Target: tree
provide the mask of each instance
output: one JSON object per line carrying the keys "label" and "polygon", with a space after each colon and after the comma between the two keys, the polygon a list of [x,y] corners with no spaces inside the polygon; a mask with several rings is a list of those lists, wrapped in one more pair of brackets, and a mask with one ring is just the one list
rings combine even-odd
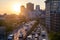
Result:
{"label": "tree", "polygon": [[4,26],[4,20],[0,20],[0,26]]}
{"label": "tree", "polygon": [[52,31],[49,35],[50,40],[60,40],[60,32],[55,33],[53,32]]}

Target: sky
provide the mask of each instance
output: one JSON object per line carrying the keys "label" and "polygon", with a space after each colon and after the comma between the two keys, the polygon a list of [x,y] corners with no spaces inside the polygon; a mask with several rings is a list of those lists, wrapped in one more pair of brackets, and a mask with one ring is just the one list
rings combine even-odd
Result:
{"label": "sky", "polygon": [[[36,5],[40,5],[40,8],[44,10],[45,9],[45,2],[44,2],[45,0],[0,0],[0,14],[7,13],[10,14],[10,13],[17,13],[15,11],[19,11],[19,10],[15,10],[17,8],[13,6],[14,5],[16,6],[16,4],[21,4],[19,5],[19,9],[21,5],[25,5],[26,6],[26,3],[31,2],[31,3],[34,3],[34,5],[36,6]],[[15,8],[15,9],[14,8]],[[14,11],[15,10],[15,11]]]}

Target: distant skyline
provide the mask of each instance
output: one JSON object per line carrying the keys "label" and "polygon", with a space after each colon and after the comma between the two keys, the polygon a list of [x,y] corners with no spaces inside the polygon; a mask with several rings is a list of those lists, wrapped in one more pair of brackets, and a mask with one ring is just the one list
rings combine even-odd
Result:
{"label": "distant skyline", "polygon": [[[35,7],[36,5],[40,5],[40,9],[44,9],[43,10],[45,9],[45,5],[44,1],[46,0],[0,0],[0,14],[6,13],[10,13],[8,14],[13,13],[19,13],[19,11],[19,9],[17,10],[15,11],[18,11],[18,12],[15,12],[13,8],[14,8],[13,5],[18,4],[20,4],[19,7],[20,8],[21,5],[22,5],[26,6],[26,2],[27,4],[29,2],[34,3]],[[16,8],[15,7],[15,9],[16,9]]]}

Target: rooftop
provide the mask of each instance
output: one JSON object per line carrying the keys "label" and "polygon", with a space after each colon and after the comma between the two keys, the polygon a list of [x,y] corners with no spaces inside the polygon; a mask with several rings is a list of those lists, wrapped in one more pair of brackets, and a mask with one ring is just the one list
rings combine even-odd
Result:
{"label": "rooftop", "polygon": [[59,1],[60,3],[60,0],[48,0],[44,1],[47,3],[49,2],[56,1],[54,2]]}
{"label": "rooftop", "polygon": [[60,0],[45,0],[48,1],[60,1]]}

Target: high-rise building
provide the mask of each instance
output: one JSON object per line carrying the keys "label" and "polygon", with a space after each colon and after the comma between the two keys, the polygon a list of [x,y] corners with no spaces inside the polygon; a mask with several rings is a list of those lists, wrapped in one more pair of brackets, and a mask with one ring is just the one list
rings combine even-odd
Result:
{"label": "high-rise building", "polygon": [[34,4],[32,3],[27,3],[26,7],[27,5],[27,8],[28,11],[33,11],[34,9]]}
{"label": "high-rise building", "polygon": [[25,10],[25,8],[22,4],[20,11],[21,9],[21,12],[24,12]]}
{"label": "high-rise building", "polygon": [[45,4],[46,2],[46,27],[48,28],[49,32],[50,30],[55,32],[59,32],[60,30],[60,0],[46,0]]}
{"label": "high-rise building", "polygon": [[36,5],[36,10],[40,11],[40,5]]}
{"label": "high-rise building", "polygon": [[26,8],[25,8],[23,4],[20,8],[21,13],[20,11],[20,17],[25,15]]}

